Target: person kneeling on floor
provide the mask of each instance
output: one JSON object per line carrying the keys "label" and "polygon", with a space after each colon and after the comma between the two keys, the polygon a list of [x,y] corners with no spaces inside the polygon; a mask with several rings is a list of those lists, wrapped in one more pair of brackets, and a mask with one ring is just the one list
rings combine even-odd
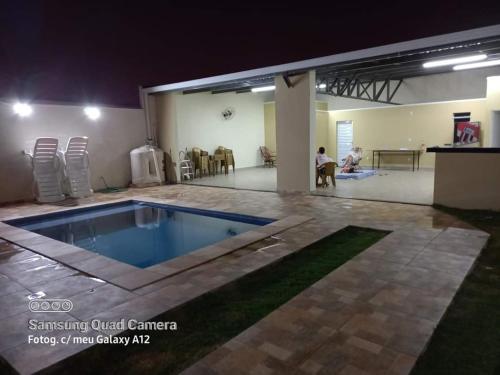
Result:
{"label": "person kneeling on floor", "polygon": [[344,164],[341,169],[342,173],[353,173],[358,170],[360,169],[359,163],[362,158],[362,149],[359,147],[354,147],[343,161],[344,161]]}

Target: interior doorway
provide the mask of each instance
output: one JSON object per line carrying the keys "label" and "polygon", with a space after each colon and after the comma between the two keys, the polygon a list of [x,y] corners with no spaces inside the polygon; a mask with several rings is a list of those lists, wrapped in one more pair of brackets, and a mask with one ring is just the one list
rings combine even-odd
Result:
{"label": "interior doorway", "polygon": [[337,163],[341,163],[342,159],[343,159],[348,155],[351,150],[353,146],[353,125],[352,121],[348,120],[349,121],[337,121],[336,124],[337,156]]}

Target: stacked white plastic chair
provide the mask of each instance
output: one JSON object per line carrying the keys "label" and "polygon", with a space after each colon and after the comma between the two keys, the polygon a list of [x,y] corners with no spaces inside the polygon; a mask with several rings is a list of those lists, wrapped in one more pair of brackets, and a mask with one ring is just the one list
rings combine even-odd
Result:
{"label": "stacked white plastic chair", "polygon": [[186,148],[186,151],[180,151],[179,154],[180,168],[181,182],[184,180],[193,180],[194,178],[194,167],[193,163],[189,157]]}
{"label": "stacked white plastic chair", "polygon": [[63,177],[62,170],[62,164],[58,154],[58,140],[54,138],[37,138],[33,152],[29,156],[31,157],[32,163],[34,180],[36,188],[36,197],[39,202],[46,203],[62,201],[65,197],[62,187],[62,181]]}
{"label": "stacked white plastic chair", "polygon": [[90,196],[93,192],[90,185],[90,174],[88,154],[87,150],[88,142],[88,137],[73,137],[69,139],[66,150],[64,152],[65,172],[67,180],[70,197],[79,198]]}

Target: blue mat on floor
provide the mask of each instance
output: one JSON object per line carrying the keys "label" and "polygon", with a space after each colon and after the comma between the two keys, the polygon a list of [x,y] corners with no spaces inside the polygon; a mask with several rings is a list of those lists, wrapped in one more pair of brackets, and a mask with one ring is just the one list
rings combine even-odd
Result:
{"label": "blue mat on floor", "polygon": [[376,174],[376,170],[363,170],[358,172],[350,173],[340,173],[336,175],[336,179],[363,179]]}

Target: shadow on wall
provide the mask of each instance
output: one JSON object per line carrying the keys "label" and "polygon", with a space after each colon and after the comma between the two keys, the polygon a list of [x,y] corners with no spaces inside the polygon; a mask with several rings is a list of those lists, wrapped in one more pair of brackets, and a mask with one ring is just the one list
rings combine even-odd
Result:
{"label": "shadow on wall", "polygon": [[146,138],[145,121],[142,109],[108,108],[101,108],[102,116],[93,122],[84,114],[82,106],[55,105],[38,104],[32,105],[33,113],[28,117],[21,117],[13,113],[11,103],[1,103],[0,108],[0,182],[0,203],[33,199],[33,182],[30,159],[22,152],[32,148],[37,137],[50,137],[59,138],[60,148],[65,148],[69,138],[73,136],[89,136],[89,153],[92,188],[97,189],[103,188],[100,176],[104,176],[108,184],[115,186],[127,186],[131,179],[129,151],[134,148],[144,144]]}

